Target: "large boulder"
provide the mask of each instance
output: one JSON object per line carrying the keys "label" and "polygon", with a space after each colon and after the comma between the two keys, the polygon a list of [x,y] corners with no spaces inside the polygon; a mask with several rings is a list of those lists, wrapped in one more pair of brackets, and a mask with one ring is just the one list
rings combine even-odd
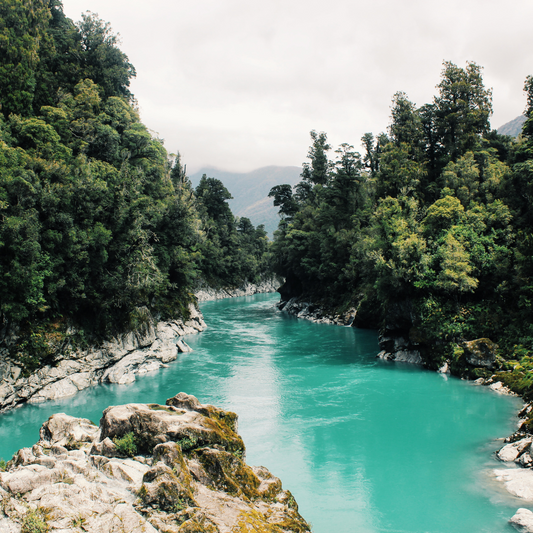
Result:
{"label": "large boulder", "polygon": [[523,533],[533,533],[533,513],[529,510],[524,508],[520,508],[510,520],[509,522],[519,531]]}
{"label": "large boulder", "polygon": [[51,416],[43,425],[40,430],[40,439],[39,444],[46,447],[59,446],[63,446],[68,449],[76,448],[86,443],[91,443],[96,436],[98,429],[90,420],[70,416],[63,413],[59,413]]}
{"label": "large boulder", "polygon": [[496,353],[499,346],[487,338],[481,338],[466,342],[465,341],[462,345],[464,352],[465,361],[470,365],[477,367],[483,367],[489,369],[494,369],[496,362]]}
{"label": "large boulder", "polygon": [[236,420],[235,414],[199,404],[195,409],[178,408],[173,405],[143,404],[127,404],[106,409],[100,422],[101,433],[100,442],[107,438],[112,440],[122,438],[129,433],[134,433],[138,451],[144,453],[152,453],[153,448],[159,444],[167,442],[178,442],[184,451],[207,446],[220,445],[229,452],[244,454],[245,450],[241,437],[233,430]]}
{"label": "large boulder", "polygon": [[89,421],[61,414],[52,416],[41,428],[41,440],[31,448],[22,449],[0,474],[0,497],[2,504],[0,531],[16,533],[28,513],[33,513],[43,531],[73,531],[147,533],[215,533],[249,531],[309,533],[309,526],[300,515],[291,493],[283,490],[280,480],[263,467],[249,467],[244,460],[244,443],[236,433],[237,415],[209,405],[202,405],[195,397],[180,393],[163,405],[130,404],[106,409],[99,429]]}

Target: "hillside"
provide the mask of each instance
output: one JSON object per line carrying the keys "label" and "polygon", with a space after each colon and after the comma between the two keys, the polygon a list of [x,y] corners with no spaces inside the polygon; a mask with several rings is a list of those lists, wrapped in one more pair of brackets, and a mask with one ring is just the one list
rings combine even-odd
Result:
{"label": "hillside", "polygon": [[516,137],[522,132],[522,128],[525,121],[526,121],[526,117],[523,115],[521,115],[507,123],[498,128],[497,131],[499,135],[506,135]]}
{"label": "hillside", "polygon": [[64,15],[61,2],[7,0],[0,3],[0,147],[0,362],[8,356],[21,365],[26,376],[63,353],[135,328],[153,317],[175,318],[186,314],[199,280],[213,287],[233,287],[259,280],[268,269],[268,241],[265,231],[246,224],[237,224],[217,180],[206,181],[198,195],[192,191],[179,156],[172,161],[161,140],[154,137],[141,121],[129,84],[136,71],[120,48],[109,24],[88,11],[77,24]]}
{"label": "hillside", "polygon": [[278,208],[274,207],[272,199],[267,197],[270,189],[276,185],[287,183],[294,186],[300,179],[301,168],[294,166],[268,166],[245,173],[229,172],[207,167],[202,169],[190,176],[193,187],[198,185],[203,174],[221,180],[233,197],[228,203],[235,215],[249,218],[254,225],[263,224],[271,237],[279,222]]}

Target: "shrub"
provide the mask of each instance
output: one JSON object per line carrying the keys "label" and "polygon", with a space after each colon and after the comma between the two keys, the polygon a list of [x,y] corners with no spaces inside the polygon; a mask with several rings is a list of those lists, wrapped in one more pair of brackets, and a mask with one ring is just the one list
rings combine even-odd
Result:
{"label": "shrub", "polygon": [[135,437],[133,431],[125,434],[122,438],[113,438],[113,441],[117,448],[118,452],[129,457],[134,457],[137,453],[137,445],[135,441]]}

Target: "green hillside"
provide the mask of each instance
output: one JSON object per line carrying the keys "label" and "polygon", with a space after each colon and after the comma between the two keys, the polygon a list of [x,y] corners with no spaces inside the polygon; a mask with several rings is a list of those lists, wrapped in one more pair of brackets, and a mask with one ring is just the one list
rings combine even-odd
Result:
{"label": "green hillside", "polygon": [[215,286],[233,286],[258,279],[268,270],[268,240],[263,229],[254,227],[245,217],[237,222],[226,201],[231,196],[219,180],[212,178],[201,181],[195,190],[185,174],[180,158],[171,159],[160,139],[154,137],[140,119],[129,85],[136,71],[120,48],[109,24],[87,11],[76,24],[65,16],[60,0],[5,0],[0,3],[0,243],[0,306],[1,342],[11,339],[6,351],[29,370],[54,357],[75,330],[78,345],[136,327],[150,319],[183,315],[194,298],[194,289],[200,280]]}
{"label": "green hillside", "polygon": [[530,205],[533,192],[533,77],[528,75],[525,85],[528,113],[519,141],[490,130],[492,94],[484,85],[479,65],[468,63],[465,69],[445,61],[436,97],[430,103],[417,108],[402,91],[394,95],[390,127],[386,134],[363,136],[365,151],[362,157],[350,144],[342,144],[333,154],[325,133],[312,132],[308,163],[304,165],[301,182],[294,188],[280,186],[271,191],[283,217],[273,248],[277,272],[288,280],[280,290],[283,299],[301,296],[336,310],[357,307],[357,324],[382,326],[385,337],[401,338],[402,346],[416,347],[430,368],[438,368],[446,362],[456,374],[465,374],[465,342],[481,338],[497,342],[500,368],[507,371],[502,378],[519,392],[527,391],[533,397],[533,261],[533,212]]}

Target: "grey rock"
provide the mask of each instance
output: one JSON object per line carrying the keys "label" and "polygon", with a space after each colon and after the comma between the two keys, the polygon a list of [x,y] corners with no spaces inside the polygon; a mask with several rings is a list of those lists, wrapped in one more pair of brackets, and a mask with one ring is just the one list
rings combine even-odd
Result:
{"label": "grey rock", "polygon": [[67,448],[75,447],[92,442],[98,432],[98,427],[93,424],[90,420],[72,417],[63,413],[59,413],[51,416],[43,425],[40,430],[40,439],[39,444],[46,447],[59,446]]}
{"label": "grey rock", "polygon": [[525,468],[529,468],[533,465],[533,460],[529,452],[526,451],[516,459],[515,460],[516,463]]}
{"label": "grey rock", "polygon": [[533,533],[533,512],[527,509],[523,508],[519,508],[513,517],[509,521],[517,530],[523,533]]}
{"label": "grey rock", "polygon": [[[64,532],[81,530],[102,533],[125,530],[129,533],[155,533],[159,531],[182,533],[196,531],[215,533],[241,530],[243,513],[254,516],[254,524],[262,530],[270,530],[275,524],[288,523],[301,533],[309,533],[309,527],[298,513],[290,494],[282,489],[281,481],[263,467],[251,468],[238,456],[227,451],[236,442],[243,446],[240,438],[232,429],[236,415],[209,405],[202,405],[196,398],[182,393],[171,399],[185,407],[131,404],[108,409],[102,418],[103,426],[96,432],[90,454],[87,445],[70,451],[58,444],[53,444],[48,455],[44,454],[47,442],[60,441],[84,424],[83,420],[63,415],[50,418],[40,432],[47,438],[33,447],[20,450],[17,455],[20,460],[0,474],[0,496],[2,503],[1,532],[20,533],[20,521],[30,508],[47,508],[46,520],[50,531]],[[116,429],[134,428],[135,438],[146,439],[146,431],[153,431],[156,437],[177,438],[183,435],[203,446],[185,453],[178,442],[169,441],[158,445],[147,455],[131,458],[105,457],[101,455],[89,455],[96,449],[115,446],[108,437],[100,438],[113,424]]]}
{"label": "grey rock", "polygon": [[529,450],[532,442],[532,438],[528,437],[520,440],[506,445],[500,449],[497,453],[497,457],[502,461],[507,462],[515,461],[521,454]]}
{"label": "grey rock", "polygon": [[179,351],[184,352],[190,351],[190,347],[180,339],[176,342],[176,337],[198,333],[206,328],[202,315],[192,303],[189,307],[190,318],[185,321],[180,320],[160,322],[154,326],[148,316],[146,323],[136,331],[121,335],[106,342],[101,346],[58,355],[58,363],[54,366],[45,366],[29,377],[22,377],[20,367],[0,357],[0,413],[26,401],[35,403],[72,396],[81,390],[101,382],[108,382],[126,384],[133,382],[136,374],[150,372],[156,370],[177,358]]}

